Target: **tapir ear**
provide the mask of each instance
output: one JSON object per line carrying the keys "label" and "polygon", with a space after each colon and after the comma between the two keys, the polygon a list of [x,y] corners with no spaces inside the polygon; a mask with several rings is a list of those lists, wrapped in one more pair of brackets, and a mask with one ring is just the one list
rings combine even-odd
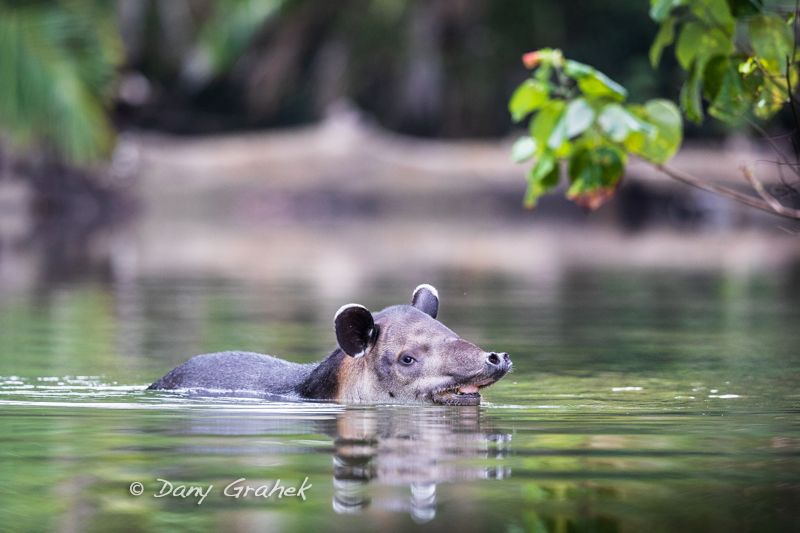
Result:
{"label": "tapir ear", "polygon": [[375,330],[374,321],[371,313],[363,306],[356,304],[347,304],[339,309],[334,318],[334,327],[338,343],[344,352],[355,358],[363,356],[372,342],[373,334]]}
{"label": "tapir ear", "polygon": [[431,316],[433,318],[437,317],[439,306],[439,298],[437,290],[433,286],[426,284],[421,284],[413,292],[411,305]]}

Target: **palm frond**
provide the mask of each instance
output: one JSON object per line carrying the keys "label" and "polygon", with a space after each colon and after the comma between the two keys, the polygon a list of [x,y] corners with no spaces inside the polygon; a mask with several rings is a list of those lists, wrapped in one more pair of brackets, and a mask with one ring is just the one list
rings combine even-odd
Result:
{"label": "palm frond", "polygon": [[18,145],[44,143],[56,148],[67,161],[85,163],[107,155],[113,143],[114,133],[106,109],[117,66],[122,58],[122,49],[112,11],[101,2],[73,0],[61,2],[34,2],[15,7],[18,3],[0,1],[0,128]]}

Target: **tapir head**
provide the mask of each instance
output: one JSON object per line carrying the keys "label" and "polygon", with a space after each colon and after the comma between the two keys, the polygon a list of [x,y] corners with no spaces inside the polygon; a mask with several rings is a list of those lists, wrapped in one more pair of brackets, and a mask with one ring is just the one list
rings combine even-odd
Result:
{"label": "tapir head", "polygon": [[481,400],[480,389],[490,386],[508,373],[512,365],[509,356],[504,353],[488,352],[462,339],[436,319],[440,301],[436,289],[429,285],[421,285],[413,292],[411,305],[392,306],[373,315],[365,307],[355,304],[344,305],[336,314],[334,322],[339,347],[349,356],[342,360],[338,373],[338,401],[394,402],[431,402],[450,405],[479,405]]}

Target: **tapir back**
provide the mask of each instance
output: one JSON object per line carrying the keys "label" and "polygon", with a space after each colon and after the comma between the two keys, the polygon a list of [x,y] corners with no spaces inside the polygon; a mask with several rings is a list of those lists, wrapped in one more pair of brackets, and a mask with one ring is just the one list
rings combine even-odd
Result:
{"label": "tapir back", "polygon": [[297,386],[304,381],[317,365],[308,365],[293,363],[267,355],[250,352],[226,351],[195,356],[177,367],[151,385],[148,389],[188,389],[218,391],[249,391],[262,394],[295,395]]}

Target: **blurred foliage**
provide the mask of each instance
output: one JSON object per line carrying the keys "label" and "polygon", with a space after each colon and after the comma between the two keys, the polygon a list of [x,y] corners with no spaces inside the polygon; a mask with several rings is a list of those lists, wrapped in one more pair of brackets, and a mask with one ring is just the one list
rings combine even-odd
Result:
{"label": "blurred foliage", "polygon": [[198,26],[196,43],[192,59],[206,66],[208,76],[218,75],[235,62],[250,44],[252,39],[267,18],[277,12],[281,5],[281,0],[230,0],[215,3],[204,20]]}
{"label": "blurred foliage", "polygon": [[[666,99],[653,99],[642,105],[623,104],[629,91],[592,67],[566,58],[561,51],[547,48],[523,55],[524,66],[534,69],[532,76],[518,87],[510,99],[509,110],[514,121],[520,122],[533,112],[528,135],[519,139],[511,151],[515,161],[537,160],[529,173],[525,205],[532,208],[540,196],[556,188],[561,178],[560,160],[565,162],[570,185],[566,196],[586,209],[595,209],[613,197],[622,176],[630,153],[660,167],[680,148],[683,136],[682,117],[676,105]],[[732,123],[748,121],[747,115],[768,119],[789,104],[794,112],[793,89],[799,83],[796,57],[796,20],[794,12],[770,12],[760,0],[651,0],[650,16],[661,25],[650,49],[650,60],[654,69],[660,64],[664,49],[674,43],[677,62],[689,74],[680,92],[681,107],[689,120],[699,125],[703,120],[703,100],[708,101],[708,113],[720,120]]]}
{"label": "blurred foliage", "polygon": [[651,17],[662,25],[650,51],[651,63],[656,67],[665,47],[675,43],[675,55],[681,67],[689,73],[681,90],[680,101],[688,119],[698,124],[703,122],[703,99],[709,103],[708,113],[719,120],[739,122],[745,114],[752,113],[760,119],[770,118],[787,104],[798,80],[798,70],[796,62],[796,28],[795,13],[782,11],[772,12],[764,7],[762,0],[651,0]]}
{"label": "blurred foliage", "polygon": [[[0,88],[0,119],[4,133],[18,145],[45,144],[75,163],[107,155],[113,144],[113,129],[107,116],[110,105],[115,125],[188,133],[292,125],[320,120],[338,102],[350,99],[388,129],[418,135],[460,137],[501,135],[508,133],[506,99],[527,74],[517,59],[522,52],[547,46],[560,49],[568,56],[597,68],[628,88],[632,103],[660,96],[677,101],[681,65],[694,60],[721,72],[733,71],[738,64],[707,58],[708,46],[697,57],[686,51],[701,38],[704,19],[683,0],[669,1],[675,10],[657,7],[663,25],[650,59],[658,60],[662,49],[678,36],[678,61],[666,56],[659,71],[648,67],[648,52],[659,27],[650,20],[645,0],[501,0],[393,0],[0,0],[0,77],[6,81]],[[781,44],[768,39],[774,18],[754,22],[755,42],[779,69]],[[704,83],[703,88],[715,98],[726,99],[736,84],[732,81],[718,85]],[[696,104],[698,73],[684,101]],[[760,90],[762,97],[780,89],[777,82]],[[715,26],[705,38],[719,36]],[[738,8],[736,19],[750,15]]]}
{"label": "blurred foliage", "polygon": [[112,104],[115,125],[191,133],[297,124],[321,119],[336,101],[351,100],[389,129],[423,136],[496,136],[509,131],[504,100],[526,73],[515,61],[522,51],[545,45],[559,46],[572,56],[596,65],[630,87],[633,101],[671,92],[670,72],[661,75],[646,67],[647,48],[656,29],[647,19],[647,4],[634,0],[572,0],[556,3],[543,0],[524,0],[455,2],[447,0],[0,0],[0,80],[0,120],[4,134],[18,146],[44,145],[71,162],[87,162],[109,154],[115,134],[108,112]]}
{"label": "blurred foliage", "polygon": [[16,145],[27,146],[40,141],[55,148],[70,162],[85,162],[108,154],[113,142],[113,130],[107,112],[116,67],[123,60],[122,46],[116,25],[112,2],[108,0],[32,0],[28,1],[0,0],[0,81],[0,128]]}
{"label": "blurred foliage", "polygon": [[[204,27],[226,26],[225,16],[206,17],[210,6],[220,9],[238,2],[202,2],[195,0],[155,0],[148,2],[121,2],[132,6],[121,19],[131,70],[143,74],[152,86],[151,97],[145,105],[123,106],[119,111],[124,122],[138,126],[186,133],[297,124],[319,120],[335,102],[350,99],[388,129],[418,135],[461,137],[502,135],[510,131],[504,101],[526,74],[516,60],[523,51],[544,46],[560,47],[566,54],[597,66],[628,86],[635,102],[659,95],[678,97],[668,69],[657,73],[647,66],[647,52],[657,27],[648,19],[646,2],[635,0],[569,0],[557,3],[544,0],[521,0],[456,2],[451,0],[285,0],[256,27],[250,41],[226,34],[244,45],[212,73],[197,52],[202,36],[215,31]],[[210,38],[203,46],[212,51],[217,44]],[[261,9],[268,12],[270,1],[263,0]]]}

